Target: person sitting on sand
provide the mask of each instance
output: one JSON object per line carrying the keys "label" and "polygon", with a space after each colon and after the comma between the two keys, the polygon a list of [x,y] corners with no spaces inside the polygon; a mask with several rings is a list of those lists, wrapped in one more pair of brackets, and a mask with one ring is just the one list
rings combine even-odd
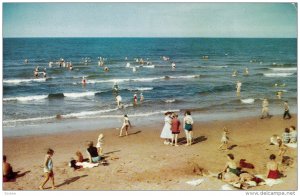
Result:
{"label": "person sitting on sand", "polygon": [[77,159],[75,160],[72,158],[70,162],[70,167],[74,168],[74,170],[82,168],[91,168],[99,166],[99,163],[85,162],[84,163],[84,159],[82,153],[79,151],[78,151],[74,154],[76,154]]}
{"label": "person sitting on sand", "polygon": [[119,136],[121,137],[122,135],[123,130],[125,127],[125,133],[127,137],[128,135],[128,131],[129,125],[131,128],[131,124],[129,119],[127,115],[124,115],[123,125],[122,125]]}
{"label": "person sitting on sand", "polygon": [[39,189],[43,190],[44,186],[48,181],[50,179],[51,179],[52,185],[52,189],[55,189],[54,176],[53,169],[53,165],[52,156],[54,155],[54,151],[53,150],[49,148],[47,151],[47,154],[45,156],[44,167],[45,179],[39,187]]}
{"label": "person sitting on sand", "polygon": [[295,126],[290,126],[289,130],[290,128],[290,139],[289,143],[297,143],[297,132]]}
{"label": "person sitting on sand", "polygon": [[228,142],[229,138],[228,138],[227,134],[229,134],[229,130],[225,127],[223,128],[223,132],[221,140],[221,144],[218,149],[223,150],[224,145],[225,146],[225,150],[229,149],[228,148]]}
{"label": "person sitting on sand", "polygon": [[171,129],[173,137],[172,138],[171,144],[172,146],[174,141],[175,141],[175,144],[174,145],[177,146],[178,135],[180,132],[180,121],[178,120],[178,116],[175,112],[173,115],[173,118],[171,124]]}
{"label": "person sitting on sand", "polygon": [[276,157],[274,154],[271,154],[269,158],[270,160],[267,164],[267,178],[276,179],[280,178],[280,173],[278,169],[278,163],[275,161]]}
{"label": "person sitting on sand", "polygon": [[7,182],[11,180],[15,179],[16,175],[16,173],[14,173],[12,168],[10,164],[6,162],[7,159],[5,155],[3,155],[3,163],[2,167],[3,175],[3,182]]}
{"label": "person sitting on sand", "polygon": [[226,163],[224,170],[224,172],[230,172],[238,176],[239,176],[240,172],[240,171],[237,167],[237,165],[234,160],[234,155],[232,154],[227,154],[227,157],[228,161]]}
{"label": "person sitting on sand", "polygon": [[283,143],[281,139],[279,139],[277,140],[279,148],[278,156],[283,157],[287,150],[287,146]]}
{"label": "person sitting on sand", "polygon": [[289,134],[290,130],[289,128],[285,128],[285,130],[282,135],[282,141],[285,145],[286,144],[290,142],[290,132]]}
{"label": "person sitting on sand", "polygon": [[96,146],[98,150],[98,154],[101,155],[103,155],[103,146],[102,148],[104,140],[104,136],[101,132],[98,137]]}
{"label": "person sitting on sand", "polygon": [[276,134],[272,135],[272,137],[270,139],[270,145],[279,145],[277,140],[281,138],[277,135]]}
{"label": "person sitting on sand", "polygon": [[167,112],[165,113],[165,117],[164,121],[165,123],[160,136],[161,138],[165,139],[164,142],[165,145],[167,145],[171,143],[171,140],[173,136],[172,137],[171,126],[172,120],[171,116],[171,112]]}
{"label": "person sitting on sand", "polygon": [[184,115],[185,115],[185,116],[183,120],[184,128],[186,136],[186,140],[187,140],[186,146],[192,145],[193,129],[193,119],[191,115],[191,112],[190,111],[186,111]]}
{"label": "person sitting on sand", "polygon": [[93,146],[93,142],[91,141],[90,140],[87,144],[88,147],[86,151],[89,159],[90,164],[91,163],[95,163],[99,162],[102,158],[103,157],[99,156],[97,148]]}

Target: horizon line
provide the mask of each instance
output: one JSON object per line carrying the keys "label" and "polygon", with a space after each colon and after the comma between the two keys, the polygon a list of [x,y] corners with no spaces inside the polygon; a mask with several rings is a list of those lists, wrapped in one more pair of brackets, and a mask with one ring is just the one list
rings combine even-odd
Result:
{"label": "horizon line", "polygon": [[3,39],[12,38],[223,38],[228,39],[232,38],[239,39],[297,39],[297,37],[198,37],[194,36],[186,37],[182,36],[170,37],[161,36],[163,37],[147,36],[131,36],[133,37],[127,36],[114,36],[110,37],[102,36],[97,37],[91,36],[82,36],[84,37],[78,36],[72,36],[68,37],[62,36],[53,37],[41,36],[36,36],[32,37],[2,37]]}

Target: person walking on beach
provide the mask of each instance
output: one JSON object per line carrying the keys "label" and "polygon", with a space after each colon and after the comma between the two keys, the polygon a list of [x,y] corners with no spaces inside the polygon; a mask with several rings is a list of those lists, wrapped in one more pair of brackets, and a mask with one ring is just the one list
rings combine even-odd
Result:
{"label": "person walking on beach", "polygon": [[125,133],[127,137],[128,135],[128,131],[129,125],[131,128],[131,124],[129,119],[127,115],[124,115],[123,125],[122,125],[119,136],[121,137],[122,135],[123,130],[125,127]]}
{"label": "person walking on beach", "polygon": [[180,121],[178,120],[178,116],[175,112],[173,115],[172,124],[171,122],[171,127],[172,135],[173,135],[171,144],[172,146],[174,141],[176,143],[173,145],[177,146],[178,135],[180,132]]}
{"label": "person walking on beach", "polygon": [[186,146],[192,145],[193,129],[193,119],[191,115],[191,112],[190,111],[186,111],[184,115],[185,115],[185,116],[183,120],[184,128],[186,136],[186,140],[187,140]]}
{"label": "person walking on beach", "polygon": [[262,103],[262,114],[261,119],[265,118],[266,117],[270,118],[269,111],[269,107],[268,109],[269,103],[268,101],[265,97]]}
{"label": "person walking on beach", "polygon": [[287,116],[289,120],[291,117],[290,113],[289,112],[289,108],[288,101],[284,101],[284,110],[283,119],[286,119],[286,115]]}
{"label": "person walking on beach", "polygon": [[45,156],[44,167],[45,179],[39,187],[39,189],[43,190],[44,188],[44,186],[48,181],[50,179],[52,183],[52,189],[53,189],[57,188],[55,186],[54,180],[53,165],[52,157],[54,153],[54,151],[53,150],[49,148],[47,151],[47,154]]}
{"label": "person walking on beach", "polygon": [[225,126],[223,129],[223,132],[221,140],[221,144],[218,149],[221,150],[223,150],[224,145],[225,146],[225,150],[229,149],[228,148],[228,141],[229,139],[227,135],[229,132],[229,131]]}
{"label": "person walking on beach", "polygon": [[101,132],[98,137],[96,147],[97,147],[98,153],[99,155],[103,155],[103,148],[104,136]]}
{"label": "person walking on beach", "polygon": [[162,130],[160,137],[164,139],[164,144],[166,145],[170,144],[171,141],[173,136],[172,137],[171,126],[172,121],[171,114],[170,112],[166,112],[165,115],[165,120],[164,118],[165,124]]}

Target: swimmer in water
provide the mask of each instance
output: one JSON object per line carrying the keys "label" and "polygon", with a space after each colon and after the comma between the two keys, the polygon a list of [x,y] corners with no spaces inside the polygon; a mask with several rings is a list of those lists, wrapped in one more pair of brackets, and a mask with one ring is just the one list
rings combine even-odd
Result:
{"label": "swimmer in water", "polygon": [[28,59],[26,59],[24,60],[25,64],[28,64]]}
{"label": "swimmer in water", "polygon": [[120,95],[116,96],[117,107],[118,105],[119,109],[121,107],[122,97]]}
{"label": "swimmer in water", "polygon": [[134,72],[136,72],[136,67],[133,67],[132,70]]}
{"label": "swimmer in water", "polygon": [[137,94],[134,94],[133,101],[134,99],[134,105],[137,105],[137,99],[138,101],[137,96]]}
{"label": "swimmer in water", "polygon": [[236,92],[239,93],[241,92],[241,88],[242,84],[240,81],[237,81],[236,88],[237,89]]}
{"label": "swimmer in water", "polygon": [[54,62],[49,62],[48,66],[49,64],[49,68],[51,68],[53,63]]}
{"label": "swimmer in water", "polygon": [[85,78],[86,77],[82,77],[82,84],[85,85],[86,85],[86,81],[87,82]]}
{"label": "swimmer in water", "polygon": [[232,77],[236,77],[237,75],[237,71],[235,69],[232,74]]}
{"label": "swimmer in water", "polygon": [[105,66],[104,71],[108,72],[110,70],[108,69],[110,68],[106,67]]}
{"label": "swimmer in water", "polygon": [[46,72],[46,68],[44,68],[43,73],[43,77],[46,78],[47,76]]}
{"label": "swimmer in water", "polygon": [[117,92],[119,91],[119,88],[117,82],[115,82],[113,88],[114,91]]}
{"label": "swimmer in water", "polygon": [[175,69],[176,68],[176,64],[174,62],[170,65],[172,65],[172,69]]}
{"label": "swimmer in water", "polygon": [[245,76],[248,76],[249,75],[249,71],[247,67],[246,66],[244,73]]}
{"label": "swimmer in water", "polygon": [[37,79],[39,76],[39,72],[35,70],[34,73],[34,75]]}
{"label": "swimmer in water", "polygon": [[144,97],[142,93],[140,93],[140,102],[142,103],[144,101]]}

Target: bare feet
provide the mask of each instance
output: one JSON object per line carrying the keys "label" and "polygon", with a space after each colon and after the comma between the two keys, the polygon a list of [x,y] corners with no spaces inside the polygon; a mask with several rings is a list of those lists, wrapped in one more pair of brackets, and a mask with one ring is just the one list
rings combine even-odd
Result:
{"label": "bare feet", "polygon": [[41,186],[39,186],[40,191],[41,190],[43,190],[45,189]]}

